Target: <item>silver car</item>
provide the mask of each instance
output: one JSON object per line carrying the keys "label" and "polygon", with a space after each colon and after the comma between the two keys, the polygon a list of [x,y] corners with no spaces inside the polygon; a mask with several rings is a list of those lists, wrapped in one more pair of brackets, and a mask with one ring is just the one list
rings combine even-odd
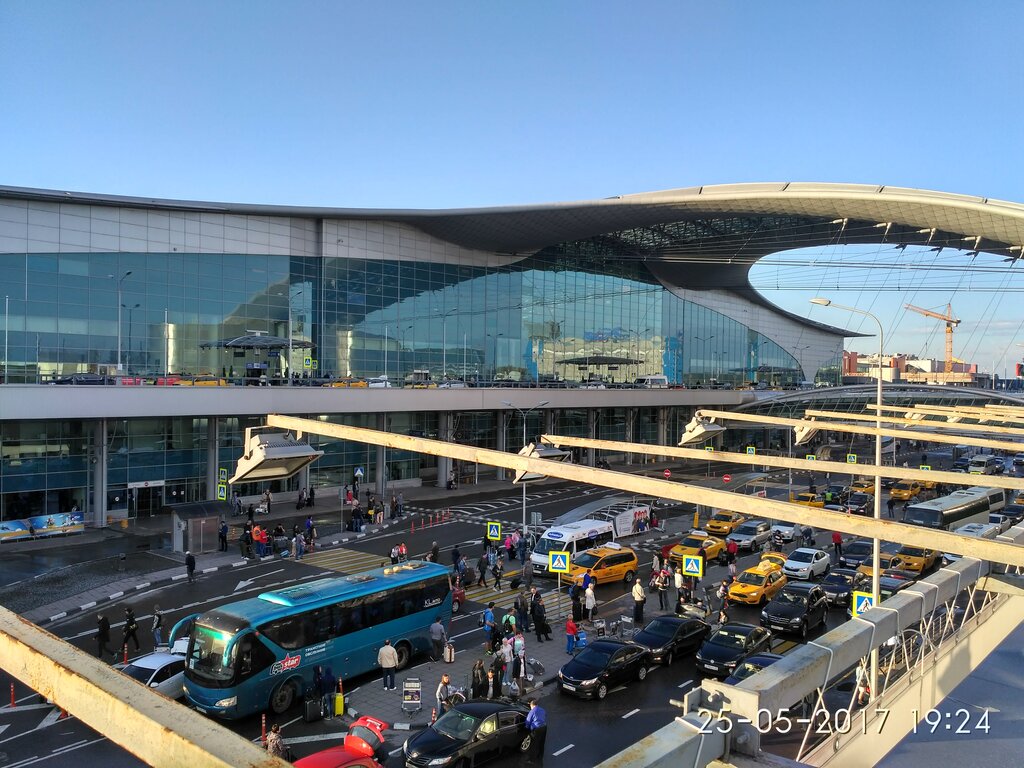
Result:
{"label": "silver car", "polygon": [[186,658],[183,654],[167,651],[157,651],[133,660],[126,665],[116,665],[123,673],[173,700],[180,698],[184,695],[183,687]]}
{"label": "silver car", "polygon": [[727,536],[727,541],[734,541],[739,549],[751,551],[759,549],[769,540],[771,533],[771,527],[769,522],[765,520],[751,520],[742,524]]}

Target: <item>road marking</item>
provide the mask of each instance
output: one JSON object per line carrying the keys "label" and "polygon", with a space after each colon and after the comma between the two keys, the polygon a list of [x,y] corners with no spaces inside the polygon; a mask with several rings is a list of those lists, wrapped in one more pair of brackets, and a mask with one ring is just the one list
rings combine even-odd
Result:
{"label": "road marking", "polygon": [[0,725],[0,735],[2,735],[3,731],[10,727],[8,723],[7,725]]}
{"label": "road marking", "polygon": [[692,680],[687,680],[682,683],[680,685],[676,686],[681,689],[686,688],[692,685],[694,681],[691,679]]}
{"label": "road marking", "polygon": [[627,713],[623,715],[622,715],[621,719],[626,719],[640,712],[640,708],[636,708]]}
{"label": "road marking", "polygon": [[553,757],[557,757],[566,752],[574,747],[574,744],[568,744],[568,745],[553,753],[552,754]]}
{"label": "road marking", "polygon": [[388,752],[389,756],[393,756],[403,751],[403,747],[400,747]]}
{"label": "road marking", "polygon": [[301,744],[308,743],[331,740],[339,740],[345,737],[347,731],[340,732],[293,737],[283,739],[285,744]]}
{"label": "road marking", "polygon": [[87,738],[73,743],[53,750],[53,754],[58,754],[76,749],[82,746],[85,746],[88,742]]}
{"label": "road marking", "polygon": [[37,730],[45,728],[50,726],[57,722],[61,717],[61,710],[58,708],[53,708],[44,718],[36,728]]}

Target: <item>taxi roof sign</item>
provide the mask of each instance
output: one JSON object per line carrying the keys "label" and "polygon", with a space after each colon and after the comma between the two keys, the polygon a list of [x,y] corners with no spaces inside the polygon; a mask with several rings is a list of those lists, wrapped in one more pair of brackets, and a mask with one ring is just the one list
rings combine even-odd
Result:
{"label": "taxi roof sign", "polygon": [[684,556],[683,561],[683,574],[687,576],[692,576],[698,578],[703,578],[703,558],[696,556]]}
{"label": "taxi roof sign", "polygon": [[569,567],[570,561],[569,552],[565,551],[553,551],[549,553],[549,561],[548,568],[550,572],[557,573],[568,573],[570,569]]}
{"label": "taxi roof sign", "polygon": [[852,597],[852,616],[856,617],[870,610],[874,605],[874,597],[872,593],[859,591],[854,591]]}
{"label": "taxi roof sign", "polygon": [[501,526],[500,522],[492,521],[487,521],[486,526],[487,536],[488,540],[496,541],[501,539]]}

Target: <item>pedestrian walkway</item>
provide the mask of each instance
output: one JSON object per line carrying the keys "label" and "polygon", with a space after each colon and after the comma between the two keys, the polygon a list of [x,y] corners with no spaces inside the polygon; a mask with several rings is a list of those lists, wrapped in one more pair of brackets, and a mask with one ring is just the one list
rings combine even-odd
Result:
{"label": "pedestrian walkway", "polygon": [[381,555],[357,550],[346,547],[333,548],[304,555],[302,562],[314,566],[347,574],[356,574],[390,564],[390,558],[381,558]]}

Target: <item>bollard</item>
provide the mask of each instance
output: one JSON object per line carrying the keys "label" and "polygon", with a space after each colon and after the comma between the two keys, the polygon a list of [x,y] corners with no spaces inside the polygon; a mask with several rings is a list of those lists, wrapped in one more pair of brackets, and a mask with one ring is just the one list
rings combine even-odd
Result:
{"label": "bollard", "polygon": [[64,708],[60,708],[60,713],[58,717],[58,720],[66,719],[68,716],[67,712]]}
{"label": "bollard", "polygon": [[266,720],[266,714],[264,713],[261,717],[261,743],[265,746],[267,741]]}
{"label": "bollard", "polygon": [[128,663],[128,647],[126,643],[123,647],[123,662],[126,666]]}
{"label": "bollard", "polygon": [[430,516],[430,524],[432,527],[435,523],[434,513],[431,513]]}
{"label": "bollard", "polygon": [[121,572],[125,571],[126,559],[126,553],[119,553],[118,560],[118,571]]}
{"label": "bollard", "polygon": [[13,681],[10,685],[10,707],[13,708],[16,706],[15,693],[15,687]]}
{"label": "bollard", "polygon": [[436,707],[432,707],[431,718],[431,724],[435,723],[437,719],[437,712]]}

